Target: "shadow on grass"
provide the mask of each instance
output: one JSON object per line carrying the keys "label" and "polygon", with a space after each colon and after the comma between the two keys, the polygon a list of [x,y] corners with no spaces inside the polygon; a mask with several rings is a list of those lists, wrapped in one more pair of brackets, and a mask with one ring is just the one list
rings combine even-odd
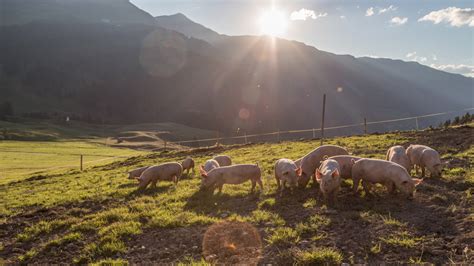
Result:
{"label": "shadow on grass", "polygon": [[214,194],[209,190],[198,190],[188,198],[184,208],[185,210],[189,210],[197,213],[212,216],[217,216],[225,211],[228,214],[249,215],[252,211],[256,209],[259,199],[260,191],[241,196],[234,196],[224,193],[218,193]]}

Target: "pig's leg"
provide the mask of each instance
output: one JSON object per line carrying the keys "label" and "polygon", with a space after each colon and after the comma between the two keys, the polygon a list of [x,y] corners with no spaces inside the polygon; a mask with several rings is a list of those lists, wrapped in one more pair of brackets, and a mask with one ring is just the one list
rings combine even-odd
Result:
{"label": "pig's leg", "polygon": [[225,184],[217,184],[218,189],[218,193],[221,194],[222,193],[223,185]]}
{"label": "pig's leg", "polygon": [[353,194],[356,195],[357,195],[359,184],[361,178],[357,176],[353,176]]}
{"label": "pig's leg", "polygon": [[371,195],[370,190],[371,190],[371,186],[370,182],[363,180],[362,183],[362,185],[366,194],[366,196],[370,196]]}
{"label": "pig's leg", "polygon": [[394,183],[389,181],[384,184],[387,189],[388,193],[391,194],[395,194],[396,192],[396,188]]}
{"label": "pig's leg", "polygon": [[421,177],[424,178],[425,176],[425,166],[423,166],[425,165],[421,166]]}
{"label": "pig's leg", "polygon": [[257,182],[259,186],[261,191],[263,191],[263,184],[261,178],[259,178],[258,177]]}
{"label": "pig's leg", "polygon": [[153,179],[152,178],[151,184],[151,188],[156,188],[157,187],[158,177]]}
{"label": "pig's leg", "polygon": [[276,173],[275,176],[275,177],[277,185],[277,190],[280,190],[281,189],[280,180],[277,175]]}
{"label": "pig's leg", "polygon": [[173,181],[175,185],[176,186],[178,182],[178,178],[175,174],[175,176],[173,176]]}
{"label": "pig's leg", "polygon": [[256,181],[255,180],[251,180],[252,184],[251,193],[253,193],[255,189],[256,183]]}

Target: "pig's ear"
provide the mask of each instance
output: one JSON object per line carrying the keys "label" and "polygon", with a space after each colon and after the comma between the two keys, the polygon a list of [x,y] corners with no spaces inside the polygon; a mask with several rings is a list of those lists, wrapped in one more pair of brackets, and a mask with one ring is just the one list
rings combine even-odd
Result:
{"label": "pig's ear", "polygon": [[351,163],[354,164],[355,164],[356,160],[355,159],[351,159]]}
{"label": "pig's ear", "polygon": [[414,182],[415,186],[417,186],[423,182],[423,179],[413,178],[412,179]]}
{"label": "pig's ear", "polygon": [[318,182],[321,181],[322,177],[321,178],[322,174],[319,169],[316,169],[315,175],[316,179]]}
{"label": "pig's ear", "polygon": [[295,170],[297,176],[301,176],[302,172],[302,168],[300,167]]}
{"label": "pig's ear", "polygon": [[339,176],[339,170],[337,169],[332,173],[332,177],[334,178]]}
{"label": "pig's ear", "polygon": [[207,177],[207,173],[204,169],[202,165],[200,167],[200,173],[203,178]]}
{"label": "pig's ear", "polygon": [[323,160],[326,160],[330,157],[328,155],[324,155],[323,158]]}

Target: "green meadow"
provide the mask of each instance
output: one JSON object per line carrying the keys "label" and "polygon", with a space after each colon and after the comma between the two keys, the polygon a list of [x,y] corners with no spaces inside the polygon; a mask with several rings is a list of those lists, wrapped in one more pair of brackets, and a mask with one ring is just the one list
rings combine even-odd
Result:
{"label": "green meadow", "polygon": [[[245,145],[183,151],[140,152],[114,148],[85,141],[31,142],[0,141],[0,149],[49,152],[60,155],[39,157],[31,155],[9,157],[5,152],[1,154],[2,173],[8,175],[0,181],[0,228],[7,232],[0,237],[0,258],[7,263],[167,263],[200,264],[228,262],[237,263],[256,262],[261,263],[306,265],[352,263],[472,263],[472,252],[468,232],[472,230],[472,200],[474,177],[471,169],[474,155],[471,125],[449,129],[344,137],[327,139],[324,144],[336,144],[347,148],[354,155],[373,158],[384,158],[387,149],[392,146],[419,143],[429,145],[439,150],[447,164],[442,178],[426,178],[419,187],[413,201],[387,194],[383,187],[376,187],[378,196],[361,194],[358,198],[350,193],[351,180],[344,181],[336,206],[326,206],[319,195],[317,186],[313,184],[304,189],[277,192],[273,172],[273,163],[280,158],[296,159],[319,146],[319,140],[286,141],[279,143],[257,143]],[[250,182],[239,185],[225,185],[222,193],[212,195],[199,190],[200,181],[197,168],[195,174],[184,175],[176,187],[170,182],[160,182],[157,188],[138,192],[136,181],[127,179],[127,171],[143,166],[182,160],[191,155],[199,166],[216,154],[226,154],[232,157],[234,163],[258,163],[262,170],[264,190],[250,194]],[[231,241],[210,255],[206,255],[212,245],[205,243],[205,236],[211,226],[223,221],[240,222],[254,228],[258,239],[252,249],[246,247],[245,241]],[[31,174],[27,173],[53,164],[78,164],[78,157],[69,157],[60,153],[98,154],[130,157],[94,164],[94,156],[86,156],[91,163],[82,172],[77,168],[55,170]]]}

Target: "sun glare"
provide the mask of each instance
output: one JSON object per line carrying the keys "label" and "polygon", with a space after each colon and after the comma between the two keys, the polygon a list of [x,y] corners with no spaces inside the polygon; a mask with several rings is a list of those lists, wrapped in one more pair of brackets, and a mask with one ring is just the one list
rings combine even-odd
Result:
{"label": "sun glare", "polygon": [[264,12],[259,19],[259,23],[261,34],[273,36],[280,36],[285,34],[288,26],[288,20],[286,15],[281,11],[274,8]]}

